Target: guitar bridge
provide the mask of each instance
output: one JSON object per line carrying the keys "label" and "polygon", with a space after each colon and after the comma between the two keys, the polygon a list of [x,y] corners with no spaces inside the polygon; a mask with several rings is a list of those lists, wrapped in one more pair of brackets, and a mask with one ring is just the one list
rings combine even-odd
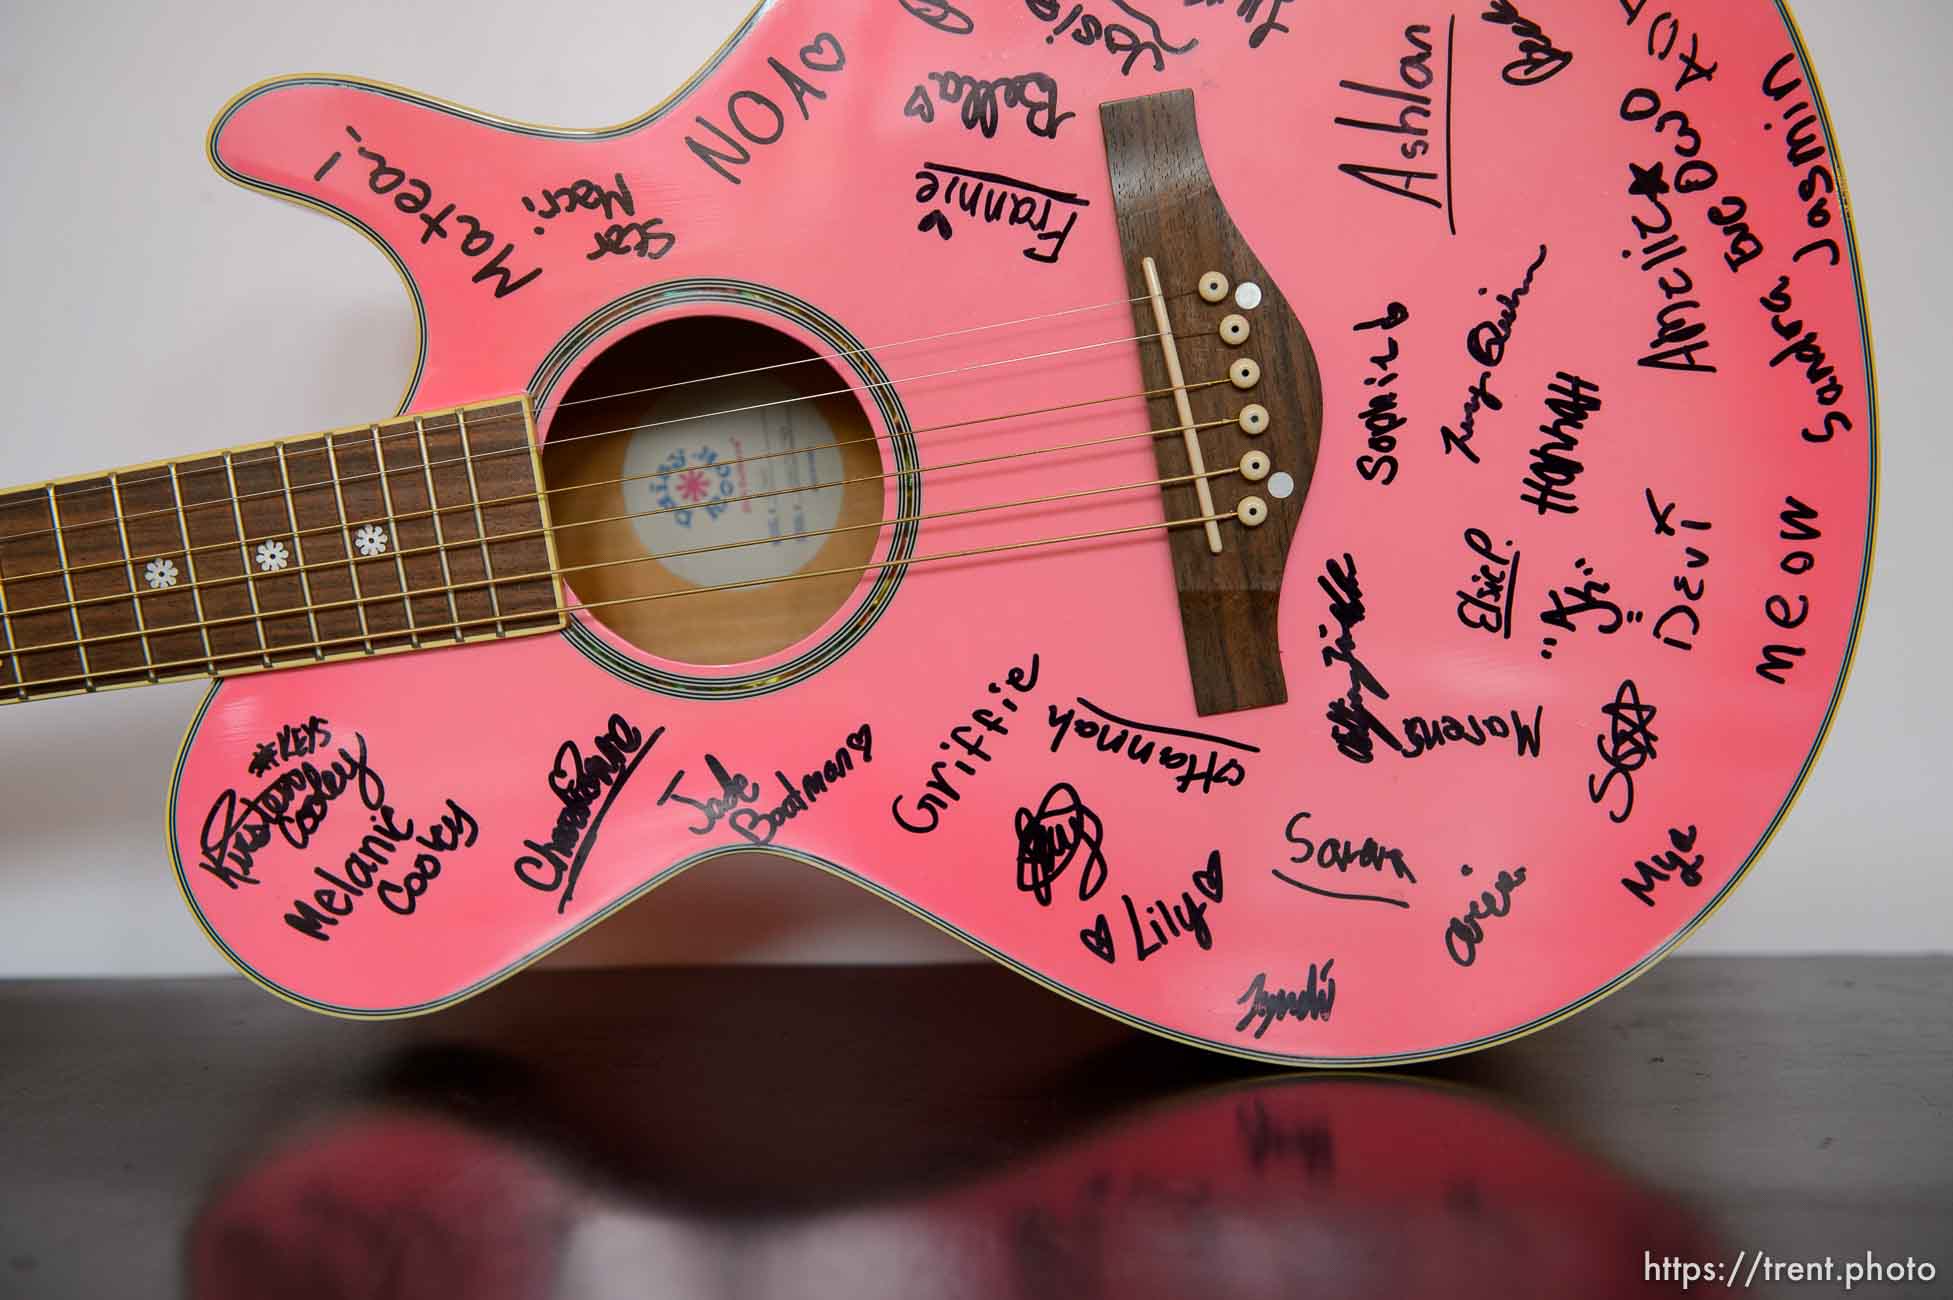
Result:
{"label": "guitar bridge", "polygon": [[1100,110],[1116,217],[1141,346],[1140,358],[1155,428],[1180,430],[1182,437],[1155,442],[1168,519],[1204,519],[1203,527],[1169,529],[1169,544],[1197,713],[1204,716],[1280,704],[1287,700],[1277,629],[1278,603],[1287,554],[1316,465],[1322,417],[1320,382],[1314,352],[1286,299],[1237,230],[1216,192],[1198,141],[1192,91],[1180,90],[1102,104]]}

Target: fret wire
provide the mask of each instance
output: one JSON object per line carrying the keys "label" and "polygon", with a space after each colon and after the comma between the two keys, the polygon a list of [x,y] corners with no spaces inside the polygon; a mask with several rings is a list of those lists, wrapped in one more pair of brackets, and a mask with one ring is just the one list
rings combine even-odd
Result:
{"label": "fret wire", "polygon": [[406,613],[410,643],[418,649],[421,643],[410,592],[410,584],[398,544],[399,530],[392,500],[379,427],[376,423],[370,427],[376,458],[385,514],[393,544],[391,548],[401,587],[402,603]]}
{"label": "fret wire", "polygon": [[[14,689],[20,700],[25,701],[29,698],[20,658],[11,634],[10,618],[6,605],[4,580],[0,580],[0,634],[5,640],[4,656],[12,661],[12,670],[16,678]],[[0,538],[0,558],[4,553],[4,542],[11,539]]]}
{"label": "fret wire", "polygon": [[179,530],[184,545],[186,570],[205,652],[214,676],[217,670],[209,634],[209,627],[202,600],[202,591],[197,576],[187,518],[180,491],[180,482],[176,464],[172,461],[167,468]]}
{"label": "fret wire", "polygon": [[118,534],[124,554],[124,564],[128,578],[130,593],[129,602],[134,613],[138,636],[149,680],[154,683],[158,680],[147,634],[131,547],[129,542],[117,475],[113,470],[107,476]]}
{"label": "fret wire", "polygon": [[[292,529],[297,571],[314,641],[319,641],[321,637],[316,615],[307,565],[293,498],[286,457],[285,446],[282,442],[275,446],[288,519]],[[322,648],[315,648],[314,657],[322,662],[325,656]]]}
{"label": "fret wire", "polygon": [[[1027,540],[826,569],[802,570],[785,576],[749,579],[701,588],[686,588],[581,603],[578,608],[583,610],[681,598],[706,592],[745,589],[777,582],[817,578],[889,568],[906,568],[921,563],[960,559],[1139,534],[1238,519],[1238,509],[1217,513],[1088,532]],[[566,620],[570,611],[559,604],[553,610],[518,616],[540,618],[549,615],[560,623]],[[233,676],[263,671],[254,667],[211,674]],[[225,659],[252,657],[256,652],[240,651],[218,656]],[[37,685],[57,685],[78,679],[72,676],[47,680]],[[181,660],[157,665],[167,668],[200,662],[196,660]],[[493,622],[489,617],[466,620],[465,627]],[[327,643],[337,645],[359,640],[353,637],[338,637]],[[445,631],[445,626],[435,626],[427,631]],[[545,577],[550,573],[524,576]]]}
{"label": "fret wire", "polygon": [[95,689],[75,599],[59,514],[57,496],[53,484],[47,484],[44,489],[47,497],[58,561],[64,586],[70,604],[69,611],[71,623],[77,639],[76,649],[83,669],[84,688],[91,691]]}
{"label": "fret wire", "polygon": [[324,436],[330,474],[340,523],[347,572],[350,576],[362,637],[369,655],[375,652],[372,640],[349,519],[346,510],[334,443],[334,435],[329,432]]}
{"label": "fret wire", "polygon": [[222,456],[230,491],[232,512],[235,522],[239,549],[243,564],[245,583],[261,647],[262,657],[267,668],[273,666],[262,616],[262,611],[255,589],[255,582],[251,574],[252,562],[247,534],[242,518],[231,452],[225,451]]}
{"label": "fret wire", "polygon": [[501,637],[506,635],[492,561],[471,445],[470,435],[464,413],[457,409],[455,413],[460,434],[463,462],[466,468],[477,531],[484,567],[484,575],[488,580],[487,589],[496,623],[496,636]]}
{"label": "fret wire", "polygon": [[[423,419],[417,415],[414,420],[427,490],[437,549],[443,576],[447,601],[452,619],[456,622],[456,642],[466,639],[459,628],[460,615],[454,592],[453,578],[449,563],[436,486],[432,473]],[[394,540],[396,556],[400,549],[397,534]]]}

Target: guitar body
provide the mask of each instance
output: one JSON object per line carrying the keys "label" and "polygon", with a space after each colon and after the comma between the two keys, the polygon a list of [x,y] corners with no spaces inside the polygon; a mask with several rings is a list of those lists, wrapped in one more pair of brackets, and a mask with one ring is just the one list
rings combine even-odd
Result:
{"label": "guitar body", "polygon": [[[759,7],[697,78],[643,120],[599,132],[526,127],[347,77],[281,78],[241,94],[213,124],[210,154],[225,175],[353,224],[400,266],[424,330],[404,410],[529,391],[548,460],[579,376],[636,332],[707,316],[749,322],[831,360],[885,467],[867,504],[887,525],[789,553],[785,569],[860,564],[810,630],[759,656],[710,664],[644,650],[572,574],[567,632],[240,678],[217,685],[190,728],[168,799],[172,849],[188,902],[217,945],[256,981],[307,1007],[363,1018],[429,1012],[482,990],[685,870],[758,845],[853,880],[1083,1004],[1189,1043],[1288,1064],[1417,1060],[1501,1041],[1589,1004],[1656,960],[1734,888],[1779,822],[1831,716],[1858,622],[1870,544],[1875,456],[1868,352],[1843,201],[1786,160],[1787,108],[1816,98],[1787,20],[1767,2],[1692,9],[1678,46],[1615,6],[1525,5],[1564,67],[1474,6],[1129,4],[902,0],[839,7],[787,0]],[[1301,326],[1321,387],[1315,464],[1274,458],[1306,494],[1271,602],[1286,702],[1212,712],[1200,707],[1166,521],[1198,513],[1188,486],[1046,499],[1173,474],[1151,439],[1032,454],[1160,426],[1130,251],[1122,247],[1100,104],[1191,88],[1202,153],[1228,215]],[[771,527],[724,506],[718,434],[674,444],[661,527],[680,543],[707,544]],[[1193,335],[1246,304],[1208,305],[1162,250],[1178,330]],[[1690,132],[1715,184],[1637,197],[1630,163],[1676,181]],[[1687,257],[1658,261],[1656,212],[1669,212]],[[1718,71],[1676,90],[1691,39]],[[683,598],[642,605],[647,627],[686,619]],[[1233,511],[1255,483],[1214,479],[1216,510]],[[1208,442],[1218,464],[1252,446],[1230,426]],[[1248,395],[1220,385],[1201,408],[1231,415]],[[1803,132],[1836,177],[1818,109]],[[1006,452],[1025,455],[951,473],[931,467]],[[1118,401],[977,424],[1109,394]],[[1685,264],[1686,293],[1656,283]]]}

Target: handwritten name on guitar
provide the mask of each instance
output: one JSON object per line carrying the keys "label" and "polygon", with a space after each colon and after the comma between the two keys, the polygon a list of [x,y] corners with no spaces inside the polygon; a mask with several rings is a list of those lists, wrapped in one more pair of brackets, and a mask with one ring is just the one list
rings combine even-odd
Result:
{"label": "handwritten name on guitar", "polygon": [[[743,88],[729,93],[721,120],[699,114],[693,118],[701,134],[687,134],[683,141],[693,155],[723,180],[734,185],[742,184],[742,171],[754,162],[754,150],[775,146],[786,136],[790,119],[775,97],[759,89]],[[847,66],[847,56],[838,37],[823,31],[796,52],[799,67],[810,75],[824,78],[840,74]],[[825,101],[829,94],[821,85],[789,67],[777,56],[765,60],[780,85],[773,93],[790,95],[800,121],[811,121],[810,101]]]}
{"label": "handwritten name on guitar", "polygon": [[1268,987],[1266,972],[1258,972],[1235,1004],[1248,1007],[1235,1026],[1236,1032],[1243,1032],[1259,1018],[1252,1036],[1258,1040],[1264,1036],[1271,1024],[1292,1018],[1297,1022],[1311,1021],[1328,1022],[1333,1010],[1336,997],[1336,982],[1332,974],[1334,962],[1332,958],[1321,963],[1308,965],[1305,978],[1292,990]]}
{"label": "handwritten name on guitar", "polygon": [[311,714],[303,723],[288,724],[280,728],[276,735],[256,745],[248,766],[249,775],[262,778],[282,764],[298,758],[309,757],[330,744],[332,739],[328,720]]}
{"label": "handwritten name on guitar", "polygon": [[528,853],[515,859],[512,870],[524,884],[543,893],[556,895],[559,915],[567,909],[588,859],[596,845],[604,820],[630,779],[664,733],[662,726],[648,736],[619,714],[611,714],[604,730],[592,738],[593,753],[586,756],[575,740],[564,740],[557,750],[545,781],[553,797],[561,806],[546,838],[524,840]]}
{"label": "handwritten name on guitar", "polygon": [[[1532,291],[1536,275],[1545,264],[1550,250],[1542,243],[1535,258],[1528,264],[1518,284],[1509,292],[1492,295],[1499,306],[1498,312],[1472,326],[1465,335],[1465,354],[1480,370],[1479,378],[1468,386],[1457,426],[1445,425],[1439,427],[1446,456],[1456,451],[1476,466],[1482,460],[1472,444],[1476,431],[1476,418],[1481,410],[1501,411],[1503,403],[1491,387],[1493,374],[1504,361],[1524,301]],[[1485,296],[1489,289],[1481,287],[1477,294]]]}
{"label": "handwritten name on guitar", "polygon": [[[431,883],[441,875],[445,855],[473,846],[480,830],[474,817],[451,797],[421,832],[412,818],[404,822],[387,796],[386,782],[371,762],[365,737],[358,733],[325,768],[308,761],[283,773],[258,792],[244,797],[229,789],[214,801],[200,837],[203,859],[197,865],[236,891],[242,884],[259,885],[258,856],[278,838],[295,851],[307,851],[325,829],[332,812],[349,793],[366,815],[367,825],[354,848],[335,867],[313,866],[312,873],[321,883],[308,896],[296,896],[283,919],[295,934],[329,943],[333,929],[354,913],[357,902],[372,892],[393,915],[412,916]],[[413,861],[395,876],[384,875],[409,853]]]}
{"label": "handwritten name on guitar", "polygon": [[1379,373],[1363,377],[1364,386],[1372,390],[1357,417],[1365,433],[1367,452],[1356,457],[1355,466],[1364,480],[1387,486],[1394,482],[1399,468],[1397,432],[1410,422],[1399,410],[1400,393],[1394,389],[1400,376],[1396,367],[1402,349],[1393,331],[1409,321],[1409,311],[1401,302],[1390,301],[1382,315],[1356,323],[1352,331],[1381,330],[1376,350],[1367,357],[1368,365]]}
{"label": "handwritten name on guitar", "polygon": [[[1478,897],[1470,902],[1465,911],[1448,922],[1445,933],[1446,950],[1452,961],[1462,967],[1474,966],[1479,954],[1479,947],[1489,938],[1484,922],[1508,916],[1511,911],[1513,893],[1527,881],[1527,869],[1523,866],[1510,871],[1500,870],[1491,889],[1483,890]],[[1470,865],[1460,867],[1460,874],[1469,877],[1474,870]]]}
{"label": "handwritten name on guitar", "polygon": [[1371,708],[1370,700],[1389,700],[1390,692],[1358,653],[1355,631],[1368,615],[1354,557],[1346,552],[1340,561],[1331,558],[1317,584],[1329,600],[1329,617],[1336,630],[1332,638],[1330,623],[1318,624],[1323,666],[1346,671],[1347,691],[1327,703],[1326,715],[1337,752],[1354,763],[1373,763],[1378,739],[1403,759],[1415,759],[1453,743],[1483,748],[1492,740],[1513,742],[1515,758],[1539,758],[1544,706],[1537,706],[1529,724],[1517,708],[1484,714],[1405,716],[1400,727],[1393,728]]}
{"label": "handwritten name on guitar", "polygon": [[[398,916],[413,916],[431,883],[443,873],[445,855],[474,846],[480,832],[476,818],[450,797],[443,811],[417,836],[413,820],[396,827],[393,807],[383,802],[373,809],[373,831],[361,837],[358,847],[344,858],[340,873],[316,866],[313,873],[326,884],[312,892],[311,901],[297,897],[283,919],[292,930],[315,941],[330,942],[330,929],[352,915],[357,901],[371,888],[384,908]],[[412,852],[414,861],[395,879],[381,879],[379,873],[389,867],[396,856]]]}
{"label": "handwritten name on guitar", "polygon": [[[390,162],[382,152],[368,148],[360,132],[350,123],[343,128],[366,167],[365,184],[372,194],[390,197],[393,209],[422,223],[419,243],[426,244],[437,238],[449,242],[463,258],[480,262],[470,278],[476,284],[490,284],[495,298],[499,300],[517,292],[544,274],[540,265],[517,275],[508,264],[518,251],[513,241],[503,240],[499,251],[495,248],[498,236],[473,214],[457,211],[458,203],[452,200],[430,215],[436,196],[431,183]],[[323,182],[340,162],[343,153],[335,150],[312,175],[315,182]]]}
{"label": "handwritten name on guitar", "polygon": [[[1359,882],[1417,884],[1417,878],[1401,851],[1367,834],[1360,846],[1353,838],[1311,835],[1310,813],[1302,810],[1291,817],[1285,828],[1284,838],[1301,851],[1290,856],[1290,862],[1299,866],[1314,864],[1320,872],[1336,871],[1338,880],[1348,876],[1351,867],[1357,868]],[[1410,908],[1408,900],[1391,894],[1367,892],[1308,883],[1275,868],[1270,874],[1295,888],[1324,897],[1348,901],[1373,902],[1401,908]]]}
{"label": "handwritten name on guitar", "polygon": [[[957,211],[987,226],[1022,227],[1032,232],[1032,242],[1021,250],[1024,258],[1047,265],[1057,262],[1082,210],[1090,201],[1079,195],[996,173],[962,168],[927,161],[914,177],[920,183],[915,195],[916,202],[928,207],[916,228],[923,233],[933,233],[947,243],[957,231],[950,214]],[[1063,223],[1052,229],[1054,215],[1062,212]]]}
{"label": "handwritten name on guitar", "polygon": [[961,801],[965,781],[978,776],[980,769],[972,761],[989,765],[995,758],[988,746],[991,737],[1009,737],[1009,717],[1020,709],[1019,699],[1034,692],[1038,682],[1039,658],[1034,653],[1027,667],[1011,667],[1001,680],[988,683],[987,694],[995,698],[1003,713],[985,706],[970,710],[969,720],[952,726],[937,748],[954,756],[932,762],[921,795],[898,795],[891,804],[891,816],[902,829],[914,834],[934,833],[951,806]]}
{"label": "handwritten name on guitar", "polygon": [[1090,901],[1108,880],[1109,868],[1103,853],[1104,826],[1101,819],[1083,802],[1075,788],[1061,781],[1045,793],[1036,810],[1020,807],[1015,814],[1014,826],[1017,838],[1017,888],[1032,895],[1042,907],[1052,903],[1052,886],[1075,862],[1079,863],[1078,894],[1080,902]]}
{"label": "handwritten name on guitar", "polygon": [[1240,787],[1248,774],[1237,754],[1260,754],[1257,746],[1215,735],[1128,719],[1114,714],[1079,695],[1073,708],[1050,704],[1046,721],[1052,732],[1050,752],[1059,754],[1071,738],[1097,753],[1124,759],[1140,768],[1155,766],[1169,774],[1178,793],[1210,794],[1217,787]]}
{"label": "handwritten name on guitar", "polygon": [[[1444,212],[1451,235],[1456,235],[1455,216],[1451,210],[1450,157],[1450,83],[1439,89],[1430,24],[1417,23],[1402,29],[1407,52],[1398,57],[1395,78],[1384,78],[1384,84],[1354,79],[1340,79],[1338,87],[1356,97],[1339,100],[1348,113],[1366,116],[1335,116],[1334,124],[1351,132],[1350,143],[1370,155],[1363,160],[1338,163],[1339,172],[1373,189]],[[1455,19],[1449,23],[1442,65],[1448,67]],[[1440,119],[1433,123],[1434,96],[1444,96]],[[1438,153],[1434,156],[1433,127],[1437,130]]]}
{"label": "handwritten name on guitar", "polygon": [[1510,0],[1489,0],[1487,11],[1480,16],[1484,22],[1508,28],[1517,39],[1517,56],[1501,68],[1502,79],[1512,86],[1535,86],[1548,81],[1572,63],[1573,56],[1571,52],[1556,47],[1537,22],[1522,15]]}
{"label": "handwritten name on guitar", "polygon": [[[1211,851],[1204,867],[1190,874],[1190,888],[1182,890],[1176,903],[1159,897],[1139,909],[1130,893],[1121,895],[1120,904],[1131,939],[1131,952],[1135,960],[1142,963],[1182,938],[1191,936],[1200,950],[1207,951],[1213,947],[1213,935],[1206,915],[1210,906],[1219,905],[1225,896],[1221,850]],[[1082,945],[1106,964],[1116,964],[1119,954],[1108,915],[1099,913],[1092,927],[1079,931]]]}
{"label": "handwritten name on guitar", "polygon": [[979,131],[986,140],[995,137],[1005,110],[1023,109],[1025,129],[1036,138],[1055,138],[1061,126],[1078,115],[1058,108],[1059,87],[1055,79],[1044,72],[1029,72],[997,79],[981,78],[954,71],[930,72],[925,83],[914,86],[903,113],[927,124],[936,121],[936,104],[959,107],[958,117],[963,128]]}
{"label": "handwritten name on guitar", "polygon": [[848,734],[819,764],[793,778],[779,768],[773,774],[782,795],[768,804],[767,791],[743,772],[731,771],[717,755],[707,754],[704,760],[716,790],[709,794],[680,792],[687,771],[677,770],[660,799],[659,806],[674,803],[693,809],[697,819],[686,827],[695,836],[711,835],[722,823],[750,845],[769,845],[787,824],[810,811],[860,766],[873,762],[873,734],[866,723]]}
{"label": "handwritten name on guitar", "polygon": [[[1039,23],[1054,24],[1044,38],[1046,45],[1053,45],[1062,37],[1079,46],[1103,49],[1119,61],[1121,76],[1130,76],[1135,65],[1144,60],[1147,68],[1156,73],[1166,70],[1168,56],[1185,55],[1199,45],[1196,37],[1177,44],[1165,35],[1161,23],[1141,7],[1137,0],[1102,0],[1091,5],[1058,0],[1025,0],[1028,11]],[[1250,7],[1259,7],[1260,0],[1249,0]],[[1277,9],[1286,0],[1276,0]]]}
{"label": "handwritten name on guitar", "polygon": [[[525,195],[521,199],[522,205],[541,223],[533,227],[533,233],[543,237],[557,218],[585,211],[600,213],[607,225],[592,232],[593,246],[585,255],[586,260],[597,261],[609,256],[633,256],[648,260],[660,260],[676,247],[677,236],[666,228],[662,218],[652,217],[637,221],[637,206],[623,173],[614,173],[612,186],[585,177],[565,185],[542,188],[539,198]],[[630,220],[616,221],[619,212]]]}
{"label": "handwritten name on guitar", "polygon": [[337,757],[323,767],[309,760],[285,771],[255,792],[243,794],[232,788],[215,798],[201,829],[199,847],[203,857],[196,865],[233,890],[262,883],[256,873],[258,857],[277,838],[296,851],[305,851],[322,828],[335,803],[349,790],[360,787],[362,799],[370,807],[384,798],[384,786],[370,769],[364,735],[355,734],[351,747],[341,746]]}

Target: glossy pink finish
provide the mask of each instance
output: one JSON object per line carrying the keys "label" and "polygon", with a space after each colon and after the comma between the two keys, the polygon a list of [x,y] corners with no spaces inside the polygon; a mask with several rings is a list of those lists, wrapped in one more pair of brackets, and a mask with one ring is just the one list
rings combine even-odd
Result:
{"label": "glossy pink finish", "polygon": [[[1191,86],[1208,163],[1233,217],[1293,303],[1319,358],[1326,402],[1322,455],[1290,557],[1280,624],[1290,703],[1206,720],[1195,717],[1165,541],[1156,533],[911,568],[859,645],[786,689],[739,699],[684,698],[622,681],[559,635],[224,683],[194,726],[172,799],[179,869],[201,922],[255,978],[309,1005],[361,1015],[431,1009],[484,986],[691,861],[749,844],[730,824],[660,795],[720,796],[709,759],[758,786],[764,811],[840,751],[854,764],[772,839],[934,918],[989,953],[1106,1011],[1201,1044],[1287,1061],[1344,1063],[1431,1055],[1497,1040],[1583,1004],[1662,952],[1732,885],[1776,824],[1829,718],[1860,610],[1875,472],[1865,336],[1838,195],[1816,229],[1785,144],[1810,80],[1795,58],[1764,88],[1794,40],[1773,4],[1695,6],[1665,59],[1667,32],[1612,5],[1522,4],[1571,62],[1558,68],[1511,27],[1398,3],[1219,5],[1068,3],[813,5],[766,6],[703,78],[651,120],[605,135],[519,130],[373,86],[300,78],[248,94],[215,127],[212,154],[237,177],[334,209],[377,234],[408,272],[426,314],[426,357],[409,405],[425,409],[524,389],[555,346],[604,305],[658,282],[722,276],[792,294],[871,347],[914,428],[1140,388],[1135,343],[922,380],[912,377],[1131,335],[1124,307],[896,348],[882,344],[1125,297],[1096,107],[1103,100]],[[1407,759],[1375,737],[1372,763],[1339,754],[1328,713],[1352,686],[1319,577],[1354,556],[1366,607],[1353,652],[1386,689],[1366,702],[1408,748],[1406,717],[1539,721],[1539,754],[1483,730]],[[566,740],[588,760],[614,714],[649,747],[608,810],[569,903],[518,878],[552,876],[536,851],[566,808],[548,780]],[[996,173],[1087,199],[1053,263],[1023,256],[1034,234],[949,210],[950,239],[926,227],[918,171],[930,163]],[[1154,477],[1144,440],[923,478],[927,512]],[[1160,521],[1159,494],[1145,491],[923,524],[921,554]],[[257,745],[314,716],[332,733],[318,768],[365,748],[368,782],[274,827],[252,796],[306,759],[249,774]],[[1136,400],[918,437],[923,464],[1147,428]],[[1082,850],[1042,901],[1019,886],[1019,828],[1063,782],[1100,820],[1103,884]],[[1601,406],[1577,426],[1577,513],[1541,513],[1521,500],[1559,371],[1597,385]],[[523,196],[622,175],[636,211],[677,240],[662,258],[600,254],[601,212],[535,216]],[[1055,721],[1090,717],[1080,698],[1123,718],[1227,738],[1183,743],[1221,778],[1210,789],[1073,732],[1054,748]],[[1000,97],[993,136],[965,126],[956,105],[904,112],[945,73],[1055,79],[1056,108]],[[1678,267],[1714,374],[1640,366]],[[1520,553],[1508,635],[1466,627],[1476,528],[1500,556]],[[1676,179],[1697,136],[1701,192],[1657,194],[1686,252],[1644,271],[1657,207],[1628,193],[1631,163]],[[385,806],[427,842],[397,844],[362,891],[343,864]],[[1652,707],[1653,756],[1605,758],[1624,681]],[[1537,265],[1490,379],[1466,340]],[[1362,413],[1380,391],[1397,394],[1394,482],[1371,460]],[[1617,605],[1551,628],[1538,616],[1592,578]],[[1497,395],[1475,419],[1476,465],[1444,445],[1475,382]],[[1414,200],[1362,182],[1343,163],[1434,172]],[[1110,25],[1124,10],[1157,14],[1163,69]],[[1306,990],[1315,966],[1316,998],[1263,1025],[1251,990]],[[1816,509],[1820,538],[1780,538],[1786,494]],[[434,827],[451,799],[475,825],[472,846],[450,848]],[[249,868],[207,869],[256,827],[272,835]],[[1755,671],[1767,643],[1802,647],[1779,685]],[[733,152],[700,118],[751,153],[722,176],[687,140]],[[500,298],[479,275],[505,243],[508,278],[542,272]],[[286,920],[298,902],[348,911],[307,935]],[[1762,252],[1731,268],[1736,197]],[[1622,884],[1640,860],[1666,870],[1644,902]],[[1689,48],[1717,73],[1675,89]],[[1507,871],[1504,915],[1470,916]],[[1160,943],[1149,920],[1176,907],[1189,923]],[[1395,301],[1409,313],[1395,328],[1357,329]],[[937,769],[958,797],[925,807],[933,766]],[[1339,125],[1338,117],[1427,129],[1423,135]],[[1165,266],[1182,294],[1207,267]],[[1646,493],[1676,508],[1659,536]],[[442,236],[422,220],[455,203]],[[1245,489],[1219,479],[1223,510]]]}

